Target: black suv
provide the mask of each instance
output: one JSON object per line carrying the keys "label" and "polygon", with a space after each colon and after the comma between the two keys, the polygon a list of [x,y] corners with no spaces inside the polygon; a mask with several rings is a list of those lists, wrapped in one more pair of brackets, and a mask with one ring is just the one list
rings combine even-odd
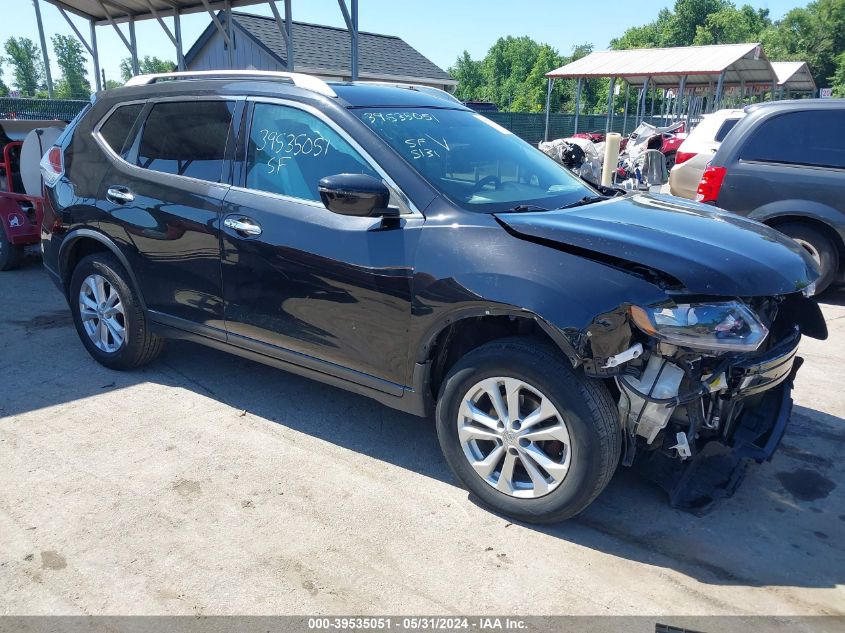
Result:
{"label": "black suv", "polygon": [[816,284],[816,291],[821,292],[831,284],[845,282],[845,99],[807,99],[757,104],[746,108],[746,114],[726,138],[706,168],[699,190],[698,199],[765,223],[788,235],[805,248],[820,268],[820,277]]}
{"label": "black suv", "polygon": [[[166,337],[189,339],[372,397],[382,403],[421,416],[436,415],[438,435],[447,461],[464,484],[488,506],[525,521],[564,520],[586,507],[605,487],[619,462],[638,465],[670,491],[677,505],[701,505],[727,488],[747,460],[770,458],[788,422],[800,334],[823,338],[827,329],[817,305],[805,297],[818,273],[803,249],[771,228],[692,202],[651,194],[607,199],[513,134],[433,88],[356,83],[328,83],[298,74],[176,74],[135,78],[125,87],[99,94],[42,160],[46,194],[43,245],[45,266],[69,303],[82,344],[98,362],[115,369],[133,369],[156,358]],[[715,463],[727,465],[723,479],[712,475]],[[692,471],[706,465],[706,478]]]}

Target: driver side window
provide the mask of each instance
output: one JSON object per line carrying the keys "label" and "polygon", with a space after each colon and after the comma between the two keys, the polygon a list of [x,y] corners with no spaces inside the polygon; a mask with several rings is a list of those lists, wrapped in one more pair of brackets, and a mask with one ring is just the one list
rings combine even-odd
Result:
{"label": "driver side window", "polygon": [[318,118],[311,114],[293,107],[275,104],[255,103],[247,149],[245,186],[251,189],[280,194],[296,198],[319,201],[318,183],[321,178],[342,173],[365,174],[381,178],[357,152],[340,135]]}

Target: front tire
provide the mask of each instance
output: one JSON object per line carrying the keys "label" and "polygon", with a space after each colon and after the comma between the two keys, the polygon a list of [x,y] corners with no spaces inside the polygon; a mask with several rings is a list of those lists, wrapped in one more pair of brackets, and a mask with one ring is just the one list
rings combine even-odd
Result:
{"label": "front tire", "polygon": [[108,368],[122,370],[135,368],[149,363],[159,355],[163,346],[163,340],[150,332],[140,300],[130,284],[125,270],[113,255],[101,253],[96,253],[81,260],[73,271],[68,298],[77,331],[83,344],[94,359]]}
{"label": "front tire", "polygon": [[544,523],[561,521],[576,515],[589,505],[607,485],[618,464],[622,439],[616,408],[605,384],[579,374],[555,348],[529,339],[511,338],[485,344],[460,359],[447,375],[441,387],[436,412],[438,437],[445,457],[454,473],[481,502],[492,510],[525,522]]}
{"label": "front tire", "polygon": [[839,267],[839,254],[835,244],[826,235],[814,228],[805,224],[795,222],[784,224],[774,227],[800,244],[816,262],[820,271],[820,276],[816,283],[816,295],[822,293],[832,282]]}

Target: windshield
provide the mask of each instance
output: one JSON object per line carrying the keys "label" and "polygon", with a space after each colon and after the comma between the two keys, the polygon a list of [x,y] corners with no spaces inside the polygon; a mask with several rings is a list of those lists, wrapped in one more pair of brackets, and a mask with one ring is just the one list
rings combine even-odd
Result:
{"label": "windshield", "polygon": [[519,205],[534,205],[549,209],[565,206],[595,193],[566,169],[512,133],[479,114],[470,111],[421,108],[369,108],[354,110],[357,115],[439,191],[464,209],[482,212],[505,211]]}

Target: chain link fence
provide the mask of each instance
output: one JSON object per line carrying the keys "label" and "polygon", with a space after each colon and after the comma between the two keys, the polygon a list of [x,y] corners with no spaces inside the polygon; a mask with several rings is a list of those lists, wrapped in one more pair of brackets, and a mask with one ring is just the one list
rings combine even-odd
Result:
{"label": "chain link fence", "polygon": [[[70,121],[88,104],[88,100],[72,100],[13,98],[0,98],[0,119],[55,120]],[[488,112],[481,114],[534,145],[544,139],[546,113],[496,112]],[[575,114],[554,114],[549,116],[549,139],[564,138],[573,135],[575,128]],[[588,115],[584,114],[579,116],[578,131],[585,132],[596,131],[605,132],[607,120],[606,115]],[[618,115],[613,118],[611,131],[623,132],[624,118]],[[634,116],[629,116],[625,132],[630,133],[635,126]]]}
{"label": "chain link fence", "polygon": [[0,119],[47,120],[71,121],[90,101],[85,100],[35,99],[23,98],[0,98]]}
{"label": "chain link fence", "polygon": [[[545,123],[546,117],[545,113],[498,112],[494,113],[484,112],[484,116],[504,127],[526,141],[535,145],[544,139]],[[571,137],[575,130],[575,114],[550,114],[549,119],[549,139]],[[579,132],[606,131],[607,117],[603,115],[585,115],[581,114],[578,121]],[[612,122],[611,131],[622,133],[624,120],[622,116],[615,116]],[[634,124],[633,117],[628,118],[627,132],[632,131]]]}

